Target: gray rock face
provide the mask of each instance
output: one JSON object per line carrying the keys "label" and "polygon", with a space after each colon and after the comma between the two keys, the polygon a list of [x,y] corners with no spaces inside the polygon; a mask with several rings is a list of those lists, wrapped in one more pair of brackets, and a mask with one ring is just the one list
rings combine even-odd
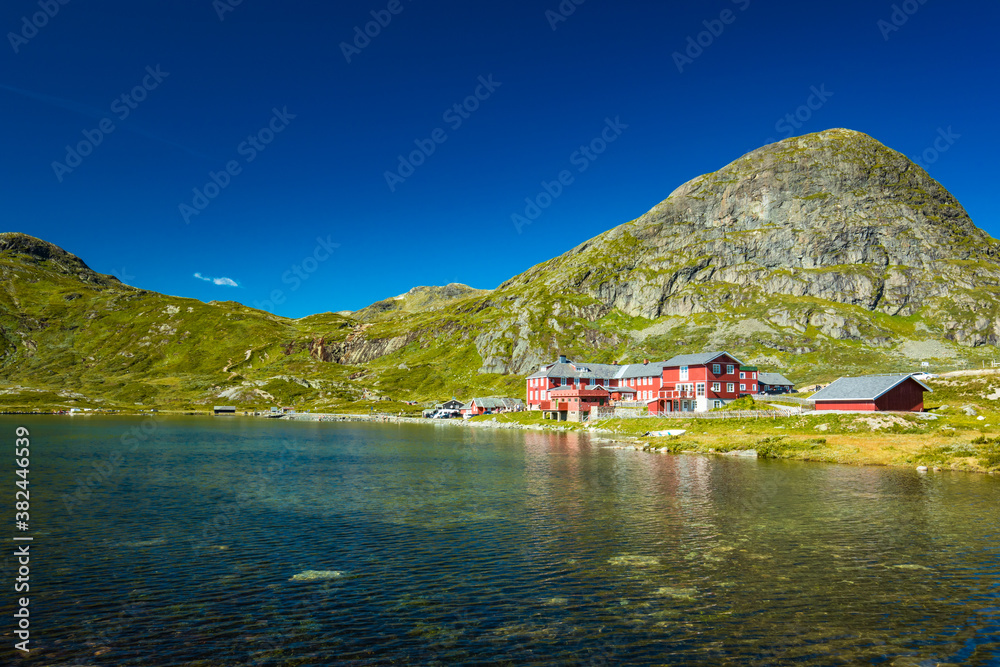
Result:
{"label": "gray rock face", "polygon": [[[762,147],[712,174],[691,180],[641,218],[614,229],[508,282],[502,289],[543,283],[550,289],[585,293],[630,315],[651,318],[715,311],[720,301],[776,295],[827,300],[888,314],[909,315],[926,308],[946,316],[955,341],[973,345],[996,341],[1000,328],[997,311],[985,294],[995,295],[1000,285],[1000,244],[974,225],[958,201],[920,167],[866,135],[848,130],[831,130]],[[852,323],[819,315],[817,321],[781,324],[818,327],[832,337],[857,338],[861,332]]]}

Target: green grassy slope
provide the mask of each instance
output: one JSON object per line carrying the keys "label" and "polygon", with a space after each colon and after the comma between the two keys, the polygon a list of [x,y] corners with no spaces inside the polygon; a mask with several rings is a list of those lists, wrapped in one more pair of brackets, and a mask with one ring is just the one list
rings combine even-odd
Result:
{"label": "green grassy slope", "polygon": [[[905,317],[871,313],[859,307],[807,298],[769,296],[758,300],[718,290],[719,311],[650,320],[629,316],[585,295],[554,295],[539,287],[518,285],[461,297],[426,312],[400,313],[372,322],[360,322],[348,316],[325,314],[292,321],[229,302],[204,303],[135,289],[94,273],[85,280],[48,260],[9,252],[0,253],[0,379],[0,406],[7,409],[84,407],[201,409],[219,402],[249,408],[291,403],[305,409],[337,409],[347,406],[381,406],[377,399],[426,402],[483,395],[523,395],[522,374],[484,371],[484,358],[511,360],[519,354],[528,369],[561,353],[592,362],[633,361],[707,349],[727,349],[748,362],[784,372],[800,383],[829,380],[841,375],[914,369],[923,358],[939,370],[979,364],[995,352],[989,347],[968,348],[951,343],[918,315]],[[781,327],[776,318],[808,319],[810,313],[832,314],[856,323],[860,340],[832,338],[816,330]],[[353,363],[336,363],[355,349],[348,339],[376,349]],[[381,345],[393,340],[406,343],[387,354],[378,354]],[[334,354],[317,354],[319,342]],[[911,352],[929,352],[917,359]]]}

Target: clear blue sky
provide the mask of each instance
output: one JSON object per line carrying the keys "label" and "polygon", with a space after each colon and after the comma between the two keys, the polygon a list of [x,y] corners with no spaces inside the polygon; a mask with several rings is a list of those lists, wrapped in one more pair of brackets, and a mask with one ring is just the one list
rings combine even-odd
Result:
{"label": "clear blue sky", "polygon": [[[360,307],[418,286],[461,282],[487,289],[653,207],[679,185],[773,139],[836,127],[857,129],[916,159],[933,147],[941,129],[953,135],[926,168],[961,200],[978,226],[1000,237],[996,200],[1000,135],[997,122],[1000,4],[982,1],[892,3],[850,0],[833,4],[728,0],[695,3],[591,0],[561,3],[573,13],[559,16],[560,0],[512,0],[501,3],[410,0],[314,1],[236,0],[119,1],[7,0],[0,11],[0,143],[0,196],[6,231],[21,231],[58,244],[103,273],[116,273],[132,285],[169,294],[263,305],[276,290],[282,299],[269,310],[289,317]],[[572,179],[532,223],[517,229],[511,219],[565,170]],[[397,157],[418,150],[416,141],[435,150],[410,174]],[[197,201],[193,189],[204,189],[212,171],[225,184],[212,200]],[[345,50],[374,13],[386,26],[367,26],[376,36]],[[602,136],[614,139],[600,155],[575,152]],[[700,38],[705,46],[679,65],[675,56]],[[96,142],[78,162],[65,147]],[[797,128],[781,119],[798,111]]]}

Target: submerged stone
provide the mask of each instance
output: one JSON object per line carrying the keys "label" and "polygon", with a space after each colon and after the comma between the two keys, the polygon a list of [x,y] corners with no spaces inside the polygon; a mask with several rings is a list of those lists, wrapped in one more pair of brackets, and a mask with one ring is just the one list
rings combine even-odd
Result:
{"label": "submerged stone", "polygon": [[660,566],[660,560],[655,557],[632,554],[622,554],[624,555],[614,556],[607,561],[612,565],[621,566],[648,567]]}
{"label": "submerged stone", "polygon": [[656,592],[657,595],[679,599],[693,600],[696,596],[698,592],[695,588],[660,587]]}
{"label": "submerged stone", "polygon": [[147,540],[133,541],[120,542],[118,546],[129,548],[142,548],[161,545],[166,543],[166,538],[159,538]]}
{"label": "submerged stone", "polygon": [[338,571],[323,571],[307,570],[293,576],[289,581],[320,581],[334,579],[343,577],[345,573]]}

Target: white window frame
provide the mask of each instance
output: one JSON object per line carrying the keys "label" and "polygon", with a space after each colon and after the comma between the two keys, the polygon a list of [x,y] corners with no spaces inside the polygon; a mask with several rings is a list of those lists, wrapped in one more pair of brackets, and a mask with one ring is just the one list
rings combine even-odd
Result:
{"label": "white window frame", "polygon": [[733,393],[735,390],[735,384],[731,382],[727,384],[727,393]]}
{"label": "white window frame", "polygon": [[716,392],[720,392],[721,390],[721,383],[719,382],[713,382],[711,386],[711,391]]}
{"label": "white window frame", "polygon": [[744,372],[740,372],[740,379],[742,380],[746,379],[746,373]]}
{"label": "white window frame", "polygon": [[727,375],[731,375],[735,373],[735,366],[730,364],[727,364]]}
{"label": "white window frame", "polygon": [[706,383],[697,383],[696,388],[696,397],[702,398],[706,396]]}
{"label": "white window frame", "polygon": [[679,372],[680,374],[679,379],[682,381],[687,381],[689,378],[689,366],[681,366]]}
{"label": "white window frame", "polygon": [[718,375],[722,374],[721,373],[721,365],[715,362],[712,366],[712,370],[713,374]]}
{"label": "white window frame", "polygon": [[755,384],[751,384],[751,390],[753,393],[757,393],[757,385]]}
{"label": "white window frame", "polygon": [[718,409],[724,407],[724,405],[723,401],[719,400],[715,400],[714,403],[714,408]]}
{"label": "white window frame", "polygon": [[740,391],[746,391],[746,385],[745,383],[741,383],[740,386]]}
{"label": "white window frame", "polygon": [[562,377],[564,378],[561,378],[561,386],[566,388],[568,380],[566,377]]}

